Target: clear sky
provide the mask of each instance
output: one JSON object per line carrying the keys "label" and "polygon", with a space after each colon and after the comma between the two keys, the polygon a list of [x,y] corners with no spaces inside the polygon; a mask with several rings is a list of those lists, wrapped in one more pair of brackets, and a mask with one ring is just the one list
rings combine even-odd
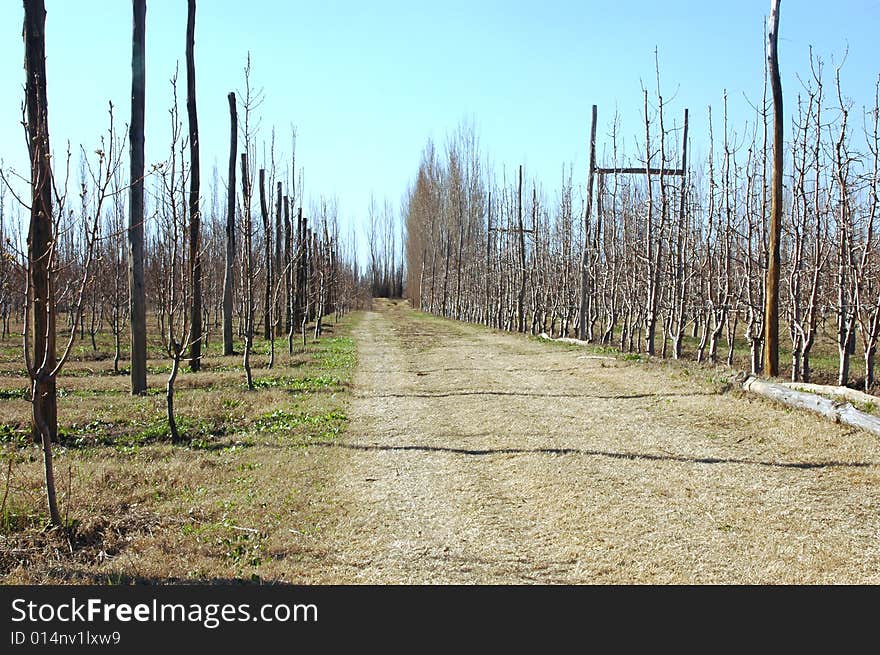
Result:
{"label": "clear sky", "polygon": [[[291,124],[298,130],[297,164],[305,167],[307,209],[318,194],[337,197],[343,224],[363,219],[371,193],[397,207],[429,136],[440,145],[463,118],[473,118],[483,147],[499,170],[522,163],[550,189],[556,187],[562,164],[574,164],[576,179],[585,178],[590,105],[598,104],[601,129],[618,107],[629,144],[640,133],[641,85],[654,89],[654,49],[658,47],[664,95],[676,97],[668,109],[676,120],[690,107],[695,147],[705,138],[705,114],[710,103],[719,114],[722,91],[728,89],[733,121],[744,121],[749,113],[745,98],[758,99],[761,93],[764,31],[770,0],[712,1],[481,0],[432,2],[380,0],[371,1],[198,0],[196,58],[204,192],[216,161],[223,177],[228,155],[228,91],[242,89],[246,52],[252,52],[254,85],[264,88],[265,100],[260,110],[263,139],[275,125],[280,156],[288,156]],[[115,103],[120,124],[130,120],[131,3],[124,0],[46,0],[50,134],[56,151],[68,140],[92,149],[106,125],[107,100]],[[793,108],[800,85],[795,74],[808,75],[808,46],[830,64],[848,51],[843,87],[858,108],[871,101],[880,63],[876,41],[880,0],[783,1],[779,50],[787,108]],[[180,60],[181,115],[185,122],[185,0],[147,0],[147,163],[165,158],[168,138],[169,77]],[[27,159],[20,123],[23,79],[22,4],[15,0],[1,0],[0,13],[0,159],[19,168]]]}

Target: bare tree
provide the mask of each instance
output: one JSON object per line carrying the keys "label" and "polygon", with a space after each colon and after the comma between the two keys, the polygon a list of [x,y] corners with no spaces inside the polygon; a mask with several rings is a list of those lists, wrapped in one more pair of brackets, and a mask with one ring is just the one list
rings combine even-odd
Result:
{"label": "bare tree", "polygon": [[[161,170],[161,194],[158,199],[160,223],[157,238],[167,259],[162,283],[166,286],[167,303],[165,307],[167,331],[165,346],[172,365],[166,384],[166,411],[172,442],[177,443],[181,441],[174,409],[175,383],[187,348],[195,346],[191,321],[192,314],[186,308],[189,286],[193,284],[192,270],[185,272],[185,241],[183,237],[187,229],[187,213],[185,200],[187,173],[192,174],[195,169],[191,166],[187,172],[184,156],[187,141],[181,137],[182,127],[178,117],[177,86],[177,73],[172,79],[173,104],[170,112],[171,120],[171,136],[170,155],[166,165]],[[192,196],[190,192],[189,202],[192,207]],[[190,253],[193,244],[190,240]],[[193,227],[190,219],[189,228]]]}
{"label": "bare tree", "polygon": [[880,212],[880,77],[875,86],[874,105],[869,114],[871,121],[870,126],[865,129],[867,147],[870,154],[870,167],[866,174],[868,191],[866,224],[865,233],[864,262],[860,272],[861,284],[857,286],[856,303],[856,311],[864,348],[865,372],[864,389],[869,392],[875,384],[875,358],[880,332],[880,269],[876,248],[873,242],[876,221]]}
{"label": "bare tree", "polygon": [[[27,260],[30,309],[26,311],[25,340],[25,356],[31,381],[34,432],[43,446],[46,489],[49,512],[53,524],[60,525],[61,520],[56,501],[51,445],[57,434],[57,400],[55,380],[56,356],[54,293],[50,277],[53,247],[52,189],[53,184],[50,160],[45,62],[45,23],[46,13],[43,0],[24,0],[24,26],[27,123],[27,131],[31,169],[31,205]],[[32,331],[33,357],[29,351],[27,317],[32,315]]]}
{"label": "bare tree", "polygon": [[[848,383],[850,374],[850,357],[854,343],[856,316],[853,310],[855,289],[858,285],[857,274],[862,265],[856,263],[856,240],[855,219],[856,209],[853,205],[851,178],[853,159],[848,147],[848,134],[849,102],[843,98],[840,81],[840,67],[836,74],[838,103],[841,114],[839,135],[834,145],[834,179],[836,183],[838,213],[837,222],[837,341],[839,358],[838,377],[837,381],[838,385],[844,386]],[[862,261],[867,255],[867,247],[862,254]]]}
{"label": "bare tree", "polygon": [[242,193],[244,244],[244,287],[245,293],[244,300],[245,304],[244,325],[244,345],[243,364],[245,371],[248,391],[254,389],[253,379],[250,362],[250,356],[253,345],[254,321],[255,308],[254,297],[254,276],[252,238],[253,229],[251,211],[251,191],[247,152],[241,154]]}
{"label": "bare tree", "polygon": [[244,344],[243,365],[245,369],[248,390],[254,389],[250,360],[253,344],[256,305],[254,285],[255,281],[255,270],[253,258],[253,238],[254,228],[252,216],[253,188],[254,183],[249,165],[252,159],[253,137],[257,130],[259,121],[252,125],[253,113],[263,101],[263,91],[251,88],[251,58],[248,52],[244,73],[245,89],[242,103],[244,118],[242,127],[244,150],[241,155],[242,219],[242,228],[244,239],[244,251],[242,255],[243,294],[242,333]]}
{"label": "bare tree", "polygon": [[124,296],[125,284],[125,231],[125,212],[123,188],[120,175],[116,174],[113,181],[113,206],[107,221],[107,242],[102,256],[109,279],[101,286],[104,296],[104,304],[110,303],[108,320],[114,339],[114,372],[119,374],[119,364],[122,358],[121,345],[122,334],[127,318],[127,308]]}
{"label": "bare tree", "polygon": [[[73,319],[62,355],[58,359],[56,348],[56,292],[60,276],[59,222],[65,211],[65,194],[58,194],[51,164],[45,60],[45,25],[46,13],[43,0],[24,0],[24,19],[26,118],[25,126],[31,166],[31,198],[27,253],[24,258],[26,303],[24,313],[23,354],[29,378],[34,432],[42,446],[47,502],[51,522],[55,527],[62,524],[56,497],[52,444],[57,436],[57,377],[70,355],[82,315],[83,302],[93,266],[103,204],[119,166],[111,103],[109,140],[96,150],[97,169],[87,166],[96,191],[91,212],[83,211],[82,259],[78,267],[80,279],[77,285],[65,285],[61,294],[65,303],[69,304]],[[57,211],[53,214],[53,193]]]}

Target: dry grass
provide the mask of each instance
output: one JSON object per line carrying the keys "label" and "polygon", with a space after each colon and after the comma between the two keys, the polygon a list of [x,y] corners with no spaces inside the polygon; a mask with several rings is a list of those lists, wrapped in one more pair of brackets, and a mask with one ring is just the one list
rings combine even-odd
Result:
{"label": "dry grass", "polygon": [[398,305],[385,306],[380,314],[370,314],[355,333],[361,348],[347,445],[352,456],[334,492],[349,508],[334,529],[340,559],[323,577],[328,581],[387,583],[412,582],[493,583],[877,583],[880,579],[880,444],[871,436],[725,389],[723,371],[693,366],[581,359],[582,351],[470,326],[418,316]]}
{"label": "dry grass", "polygon": [[[3,441],[2,481],[10,490],[0,518],[0,575],[5,583],[89,583],[201,581],[301,581],[314,559],[324,557],[319,538],[325,523],[335,515],[323,493],[339,459],[327,449],[312,444],[334,442],[347,426],[348,389],[356,360],[353,342],[347,335],[357,316],[330,326],[325,337],[288,357],[284,340],[276,342],[276,366],[266,369],[268,344],[257,341],[254,374],[259,389],[246,392],[240,357],[220,357],[212,346],[201,373],[182,372],[177,383],[176,413],[188,442],[178,446],[169,444],[164,402],[165,373],[150,374],[151,394],[141,398],[128,395],[128,376],[113,374],[109,335],[102,335],[98,353],[80,352],[59,378],[59,442],[55,461],[61,511],[67,524],[64,530],[47,530],[40,453],[27,439],[29,404],[14,392],[25,388],[14,342],[3,342],[0,405]],[[169,361],[157,357],[149,361],[151,371],[164,371]]]}
{"label": "dry grass", "polygon": [[[326,583],[880,583],[880,444],[874,437],[731,390],[727,368],[643,361],[636,357],[588,358],[584,350],[420,315],[399,303],[376,301],[377,311],[336,327],[336,333],[293,360],[256,373],[264,389],[246,394],[238,361],[211,356],[209,371],[181,376],[179,411],[191,440],[187,446],[170,446],[158,425],[163,397],[129,398],[126,377],[113,376],[108,360],[82,357],[62,383],[61,420],[67,442],[58,451],[59,488],[71,531],[45,531],[38,450],[17,438],[23,400],[1,398],[7,454],[14,462],[0,545],[0,568],[5,582],[239,581]],[[7,375],[0,386],[11,389],[16,378]]]}

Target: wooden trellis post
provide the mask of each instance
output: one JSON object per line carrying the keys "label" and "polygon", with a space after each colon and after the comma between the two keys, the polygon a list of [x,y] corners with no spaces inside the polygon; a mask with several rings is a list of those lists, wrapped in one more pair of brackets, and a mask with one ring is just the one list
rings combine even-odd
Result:
{"label": "wooden trellis post", "polygon": [[584,241],[581,262],[581,287],[578,329],[578,338],[584,341],[586,337],[586,330],[589,288],[589,234],[592,209],[593,184],[595,175],[603,176],[615,174],[639,174],[644,175],[650,180],[651,175],[660,175],[661,181],[666,176],[676,176],[684,178],[687,170],[687,163],[688,108],[684,109],[684,118],[681,167],[675,169],[657,168],[652,168],[649,161],[642,167],[596,167],[596,140],[597,106],[593,104],[591,124],[589,168],[587,184],[587,194],[584,212]]}
{"label": "wooden trellis post", "polygon": [[[525,322],[524,299],[525,295],[527,262],[526,257],[525,234],[530,233],[535,233],[535,229],[524,228],[522,213],[522,194],[523,168],[521,164],[518,169],[517,200],[517,227],[492,227],[491,206],[491,195],[490,200],[487,255],[487,262],[489,261],[491,246],[491,236],[492,232],[514,234],[518,235],[519,246],[520,266],[522,276],[517,296],[517,331],[525,332]],[[487,278],[487,289],[489,283]]]}

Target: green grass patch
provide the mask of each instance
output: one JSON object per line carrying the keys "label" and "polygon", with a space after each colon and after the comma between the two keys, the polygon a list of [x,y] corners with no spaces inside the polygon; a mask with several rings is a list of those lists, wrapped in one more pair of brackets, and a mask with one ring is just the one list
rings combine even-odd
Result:
{"label": "green grass patch", "polygon": [[16,446],[23,447],[29,444],[31,432],[29,427],[23,427],[15,425],[5,424],[0,424],[0,443],[14,444]]}
{"label": "green grass patch", "polygon": [[45,523],[46,517],[44,513],[36,508],[24,506],[20,507],[8,501],[0,516],[0,534],[5,535],[9,535]]}
{"label": "green grass patch", "polygon": [[262,377],[254,379],[254,385],[256,389],[267,388],[281,388],[301,392],[314,392],[329,389],[341,388],[342,383],[339,378],[331,376],[302,377],[286,376],[278,377]]}
{"label": "green grass patch", "polygon": [[357,360],[354,340],[348,337],[333,337],[322,341],[317,345],[314,356],[317,366],[325,370],[338,370],[346,372],[350,375],[353,371]]}
{"label": "green grass patch", "polygon": [[348,422],[347,414],[339,407],[322,412],[310,412],[306,410],[292,411],[279,409],[259,417],[253,424],[255,430],[262,433],[281,434],[313,440],[319,440],[336,439],[343,431]]}
{"label": "green grass patch", "polygon": [[[99,446],[111,446],[122,452],[131,452],[136,448],[150,444],[169,441],[171,437],[170,428],[164,415],[148,421],[134,420],[124,423],[102,420],[96,420],[80,424],[75,423],[60,427],[58,433],[58,443],[67,448],[87,448]],[[185,416],[176,416],[177,431],[184,440],[210,439],[224,436],[229,428],[224,422],[195,419]]]}
{"label": "green grass patch", "polygon": [[27,388],[2,388],[0,391],[0,400],[28,399],[29,394]]}

